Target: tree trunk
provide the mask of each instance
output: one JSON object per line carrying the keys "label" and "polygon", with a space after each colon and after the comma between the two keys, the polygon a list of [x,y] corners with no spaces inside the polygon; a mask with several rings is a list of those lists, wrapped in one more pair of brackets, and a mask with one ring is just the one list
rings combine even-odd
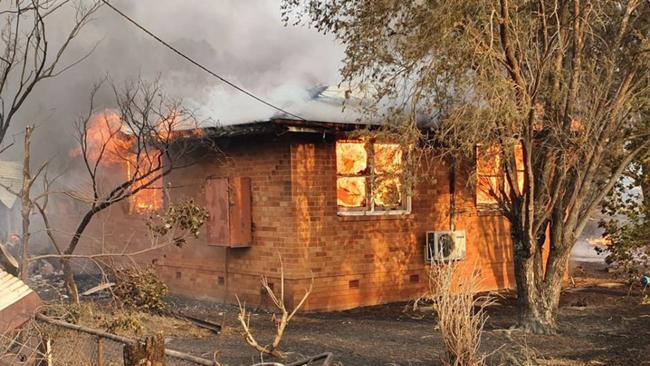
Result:
{"label": "tree trunk", "polygon": [[[63,268],[64,280],[68,296],[73,304],[79,304],[80,302],[77,284],[74,279],[74,274],[70,262],[70,258],[62,257],[61,262]],[[82,233],[83,233],[94,215],[102,209],[109,205],[104,206],[95,207],[86,214],[77,228],[72,238],[68,247],[63,254],[65,255],[69,255],[73,254],[81,238]]]}
{"label": "tree trunk", "polygon": [[23,179],[21,193],[21,202],[22,206],[21,210],[22,222],[22,250],[20,272],[20,278],[24,281],[27,279],[29,270],[29,254],[30,226],[30,217],[32,209],[32,202],[30,198],[30,190],[32,183],[32,179],[30,169],[30,146],[33,127],[29,126],[25,128],[24,147]]}
{"label": "tree trunk", "polygon": [[542,249],[540,245],[537,250],[533,249],[531,254],[527,251],[521,250],[522,246],[520,239],[519,244],[515,244],[515,275],[520,314],[519,319],[520,325],[524,330],[537,334],[555,334],[557,330],[556,316],[558,312],[562,281],[566,271],[571,245],[553,246],[549,253],[548,259],[545,267],[542,258]]}
{"label": "tree trunk", "polygon": [[145,337],[143,343],[138,342],[132,345],[126,344],[123,349],[124,357],[124,366],[140,366],[144,365],[151,366],[165,366],[165,353],[164,340],[161,334]]}
{"label": "tree trunk", "polygon": [[73,272],[69,258],[62,258],[61,261],[65,284],[68,296],[69,296],[71,303],[75,304],[79,304],[80,302],[78,290],[74,277]]}

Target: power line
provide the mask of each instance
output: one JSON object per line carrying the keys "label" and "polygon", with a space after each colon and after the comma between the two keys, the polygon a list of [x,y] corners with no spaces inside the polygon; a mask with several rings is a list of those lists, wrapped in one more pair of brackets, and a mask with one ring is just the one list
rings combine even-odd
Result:
{"label": "power line", "polygon": [[306,122],[306,119],[283,109],[257,96],[219,75],[183,53],[150,31],[145,28],[130,17],[115,7],[106,0],[102,0],[107,6],[148,35],[178,55],[196,66],[217,79],[250,97],[278,111]]}

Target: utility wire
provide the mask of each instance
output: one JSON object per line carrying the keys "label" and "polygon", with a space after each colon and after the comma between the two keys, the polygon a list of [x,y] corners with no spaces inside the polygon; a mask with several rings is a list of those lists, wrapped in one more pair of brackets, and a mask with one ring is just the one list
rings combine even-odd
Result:
{"label": "utility wire", "polygon": [[278,111],[306,122],[306,119],[300,116],[287,111],[261,98],[219,75],[183,53],[150,31],[145,28],[133,19],[115,7],[106,0],[100,0],[114,11],[121,16],[151,37],[178,55],[217,79],[239,91],[252,98]]}

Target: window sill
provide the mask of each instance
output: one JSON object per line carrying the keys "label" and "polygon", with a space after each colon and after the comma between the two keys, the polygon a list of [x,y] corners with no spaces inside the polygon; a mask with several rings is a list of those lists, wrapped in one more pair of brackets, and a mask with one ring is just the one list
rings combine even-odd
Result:
{"label": "window sill", "polygon": [[497,207],[491,206],[477,206],[476,208],[477,216],[503,216],[504,213],[503,210]]}
{"label": "window sill", "polygon": [[376,212],[360,211],[346,211],[336,212],[339,219],[347,221],[377,220],[406,219],[413,217],[411,210],[395,210],[393,211],[380,211]]}

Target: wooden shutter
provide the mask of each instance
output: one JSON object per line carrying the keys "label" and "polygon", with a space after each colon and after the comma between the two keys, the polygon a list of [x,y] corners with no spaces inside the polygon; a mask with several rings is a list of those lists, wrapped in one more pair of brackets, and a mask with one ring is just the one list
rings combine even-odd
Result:
{"label": "wooden shutter", "polygon": [[205,192],[206,196],[206,203],[210,216],[207,223],[208,242],[210,245],[232,247],[249,247],[252,241],[251,222],[251,189],[250,178],[238,177],[230,177],[228,178],[209,178],[206,182]]}

